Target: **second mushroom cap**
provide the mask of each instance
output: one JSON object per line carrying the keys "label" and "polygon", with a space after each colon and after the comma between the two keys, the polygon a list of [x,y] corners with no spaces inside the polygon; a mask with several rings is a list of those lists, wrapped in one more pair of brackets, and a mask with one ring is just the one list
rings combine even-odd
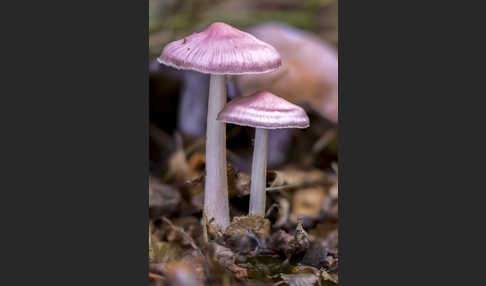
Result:
{"label": "second mushroom cap", "polygon": [[269,92],[264,91],[248,96],[242,96],[233,100],[226,105],[219,114],[217,120],[229,123],[257,128],[271,129],[290,128],[307,128],[309,125],[309,119],[306,113],[302,108],[283,99]]}

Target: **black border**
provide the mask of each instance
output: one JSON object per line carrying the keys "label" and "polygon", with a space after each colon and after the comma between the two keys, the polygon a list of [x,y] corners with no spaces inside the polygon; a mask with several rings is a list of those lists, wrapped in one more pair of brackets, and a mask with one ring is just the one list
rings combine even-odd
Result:
{"label": "black border", "polygon": [[4,22],[3,55],[2,68],[9,77],[2,80],[2,98],[7,99],[2,104],[2,116],[13,116],[2,120],[2,192],[2,258],[4,266],[0,280],[2,285],[147,285],[148,279],[148,1],[87,1],[17,3],[11,3],[1,11],[14,16],[10,23]]}

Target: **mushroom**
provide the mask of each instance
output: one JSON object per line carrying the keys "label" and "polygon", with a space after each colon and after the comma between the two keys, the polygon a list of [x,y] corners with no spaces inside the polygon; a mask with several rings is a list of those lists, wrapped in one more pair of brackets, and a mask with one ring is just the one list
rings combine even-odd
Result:
{"label": "mushroom", "polygon": [[206,134],[206,173],[204,207],[204,211],[209,222],[214,219],[213,223],[224,230],[229,223],[229,208],[227,184],[226,159],[226,133],[225,124],[216,120],[217,114],[224,106],[226,102],[226,94],[225,75],[263,73],[275,70],[281,66],[281,60],[279,54],[273,47],[247,33],[241,31],[227,24],[218,22],[212,24],[205,30],[199,33],[195,33],[182,39],[172,42],[165,46],[158,61],[163,64],[179,69],[193,70],[202,73],[210,74],[210,78]]}
{"label": "mushroom", "polygon": [[256,128],[255,131],[255,139],[251,175],[249,214],[260,216],[264,216],[265,212],[266,188],[266,173],[267,157],[268,129],[297,128],[307,128],[309,125],[309,119],[306,113],[302,108],[283,99],[269,92],[258,92],[250,96],[245,96],[239,97],[229,102],[219,114],[217,119],[223,122],[252,127]]}
{"label": "mushroom", "polygon": [[236,85],[242,95],[249,95],[260,90],[265,90],[272,92],[293,103],[307,103],[324,117],[334,124],[338,124],[338,54],[334,46],[323,40],[312,33],[281,23],[270,22],[258,25],[248,31],[258,38],[272,45],[280,53],[283,63],[282,67],[277,72],[259,76],[248,75],[236,78]]}

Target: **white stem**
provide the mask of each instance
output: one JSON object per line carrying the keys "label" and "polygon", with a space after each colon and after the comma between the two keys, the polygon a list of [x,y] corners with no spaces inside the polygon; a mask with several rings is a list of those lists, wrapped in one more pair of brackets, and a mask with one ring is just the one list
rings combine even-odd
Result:
{"label": "white stem", "polygon": [[251,181],[250,200],[249,213],[254,215],[263,216],[265,215],[266,193],[265,191],[266,187],[266,177],[267,157],[268,129],[256,128],[255,131],[255,139],[251,175]]}
{"label": "white stem", "polygon": [[226,102],[226,87],[224,75],[211,75],[210,80],[207,121],[206,140],[206,176],[205,185],[204,208],[205,213],[208,220],[214,219],[212,223],[220,227],[223,231],[229,223],[229,208],[227,182],[226,155],[226,131],[225,124],[216,120],[218,114],[223,108]]}

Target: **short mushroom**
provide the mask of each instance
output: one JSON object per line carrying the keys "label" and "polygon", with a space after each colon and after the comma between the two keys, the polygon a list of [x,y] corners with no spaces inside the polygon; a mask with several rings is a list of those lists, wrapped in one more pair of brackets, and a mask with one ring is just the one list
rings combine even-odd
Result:
{"label": "short mushroom", "polygon": [[266,182],[267,148],[268,136],[268,129],[297,128],[307,128],[309,125],[309,119],[306,113],[302,108],[283,99],[271,93],[263,91],[252,95],[239,97],[229,102],[219,114],[217,119],[223,122],[252,127],[256,128],[255,131],[255,139],[252,166],[251,175],[250,198],[249,214],[260,216],[265,216],[265,208],[266,192],[265,194]]}
{"label": "short mushroom", "polygon": [[165,46],[161,55],[157,60],[161,63],[179,69],[193,70],[202,73],[210,74],[210,80],[207,121],[206,136],[206,172],[204,210],[208,220],[214,219],[213,223],[224,230],[229,223],[229,208],[227,184],[226,157],[226,133],[225,124],[216,120],[217,114],[224,106],[226,102],[226,94],[225,75],[248,74],[270,72],[280,67],[281,61],[279,54],[273,47],[249,34],[223,23],[214,23],[205,30],[199,33],[195,33],[182,39],[172,42]]}
{"label": "short mushroom", "polygon": [[242,95],[250,95],[257,91],[262,90],[272,92],[293,103],[307,103],[324,117],[336,124],[338,123],[338,54],[334,46],[312,33],[281,23],[270,22],[255,26],[248,31],[258,38],[272,45],[280,53],[283,63],[282,67],[276,72],[257,77],[249,75],[236,78],[236,85]]}

